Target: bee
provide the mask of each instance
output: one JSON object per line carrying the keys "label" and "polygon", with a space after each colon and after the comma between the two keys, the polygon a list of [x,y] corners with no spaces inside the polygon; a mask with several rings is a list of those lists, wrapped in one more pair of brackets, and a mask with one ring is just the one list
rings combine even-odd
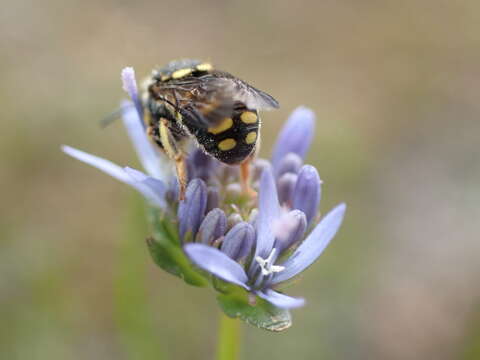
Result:
{"label": "bee", "polygon": [[242,187],[248,192],[252,192],[248,184],[249,172],[249,161],[255,151],[260,135],[261,122],[257,111],[279,108],[279,104],[273,97],[226,72],[217,70],[209,63],[191,59],[171,61],[165,67],[153,70],[150,78],[145,82],[142,100],[147,133],[175,164],[180,187],[180,200],[184,197],[188,175],[185,161],[187,144],[192,138],[202,150],[223,163],[230,165],[240,165]]}

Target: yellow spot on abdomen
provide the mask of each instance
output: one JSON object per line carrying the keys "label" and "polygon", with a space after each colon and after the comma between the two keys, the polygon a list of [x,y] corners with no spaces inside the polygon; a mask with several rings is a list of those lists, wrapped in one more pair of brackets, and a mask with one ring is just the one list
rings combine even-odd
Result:
{"label": "yellow spot on abdomen", "polygon": [[186,69],[181,69],[176,71],[172,73],[172,78],[174,79],[178,79],[188,75],[194,70],[190,68],[184,68]]}
{"label": "yellow spot on abdomen", "polygon": [[252,124],[257,122],[257,116],[254,112],[248,111],[244,111],[240,116],[241,121],[247,124]]}
{"label": "yellow spot on abdomen", "polygon": [[235,140],[231,138],[228,138],[222,141],[218,144],[218,148],[223,151],[227,151],[232,149],[236,146],[236,142]]}
{"label": "yellow spot on abdomen", "polygon": [[203,63],[198,65],[197,64],[196,69],[199,71],[208,71],[212,70],[213,67],[212,66],[210,63]]}
{"label": "yellow spot on abdomen", "polygon": [[249,132],[245,138],[245,142],[248,144],[254,144],[257,138],[257,133],[254,131],[250,132]]}
{"label": "yellow spot on abdomen", "polygon": [[218,134],[223,132],[229,129],[233,126],[233,120],[230,118],[226,118],[217,126],[212,128],[208,128],[208,132],[214,134]]}

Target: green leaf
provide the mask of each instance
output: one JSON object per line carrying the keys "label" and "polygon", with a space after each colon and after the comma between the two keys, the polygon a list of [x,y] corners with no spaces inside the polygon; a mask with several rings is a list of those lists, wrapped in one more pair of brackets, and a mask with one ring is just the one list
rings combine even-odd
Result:
{"label": "green leaf", "polygon": [[172,274],[181,278],[188,284],[196,286],[206,286],[208,282],[203,275],[195,270],[193,266],[185,255],[181,247],[176,225],[162,213],[159,210],[151,208],[149,211],[149,221],[152,227],[153,235],[147,239],[148,248],[154,261],[159,267]]}
{"label": "green leaf", "polygon": [[263,299],[256,297],[254,306],[249,303],[249,296],[254,296],[243,289],[237,287],[234,291],[228,293],[220,294],[216,297],[221,308],[227,316],[234,318],[239,318],[251,325],[255,326],[259,328],[274,332],[280,332],[285,330],[291,326],[292,322],[290,312],[287,310],[278,308]]}

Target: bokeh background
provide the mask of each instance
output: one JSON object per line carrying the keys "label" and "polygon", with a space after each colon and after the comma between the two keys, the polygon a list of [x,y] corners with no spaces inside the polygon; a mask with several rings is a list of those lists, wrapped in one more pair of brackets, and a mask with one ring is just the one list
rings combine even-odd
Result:
{"label": "bokeh background", "polygon": [[262,155],[268,157],[277,129],[296,106],[303,104],[316,110],[317,122],[315,142],[307,161],[317,166],[324,183],[322,211],[344,200],[349,205],[343,228],[317,264],[289,292],[307,297],[309,305],[294,312],[294,326],[283,334],[273,334],[244,326],[242,359],[480,359],[480,98],[480,5],[479,1],[416,0],[228,1],[148,1],[2,0],[0,15],[0,325],[0,359],[212,359],[215,348],[217,312],[213,291],[191,288],[156,268],[146,250],[142,200],[127,187],[59,152],[63,142],[124,164],[138,165],[120,121],[101,131],[98,121],[115,109],[124,95],[120,85],[120,71],[126,65],[134,66],[140,78],[173,58],[192,57],[209,60],[275,96],[282,104],[280,111],[265,113]]}

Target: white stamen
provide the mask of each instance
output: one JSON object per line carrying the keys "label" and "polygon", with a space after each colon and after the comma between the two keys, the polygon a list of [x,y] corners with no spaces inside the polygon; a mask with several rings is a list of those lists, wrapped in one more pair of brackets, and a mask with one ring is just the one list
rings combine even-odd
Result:
{"label": "white stamen", "polygon": [[261,268],[262,275],[266,276],[271,274],[273,273],[277,273],[282,271],[286,268],[283,266],[277,265],[273,265],[273,261],[272,260],[275,254],[276,250],[274,247],[271,252],[267,258],[265,259],[264,259],[258,255],[255,259],[260,266]]}

